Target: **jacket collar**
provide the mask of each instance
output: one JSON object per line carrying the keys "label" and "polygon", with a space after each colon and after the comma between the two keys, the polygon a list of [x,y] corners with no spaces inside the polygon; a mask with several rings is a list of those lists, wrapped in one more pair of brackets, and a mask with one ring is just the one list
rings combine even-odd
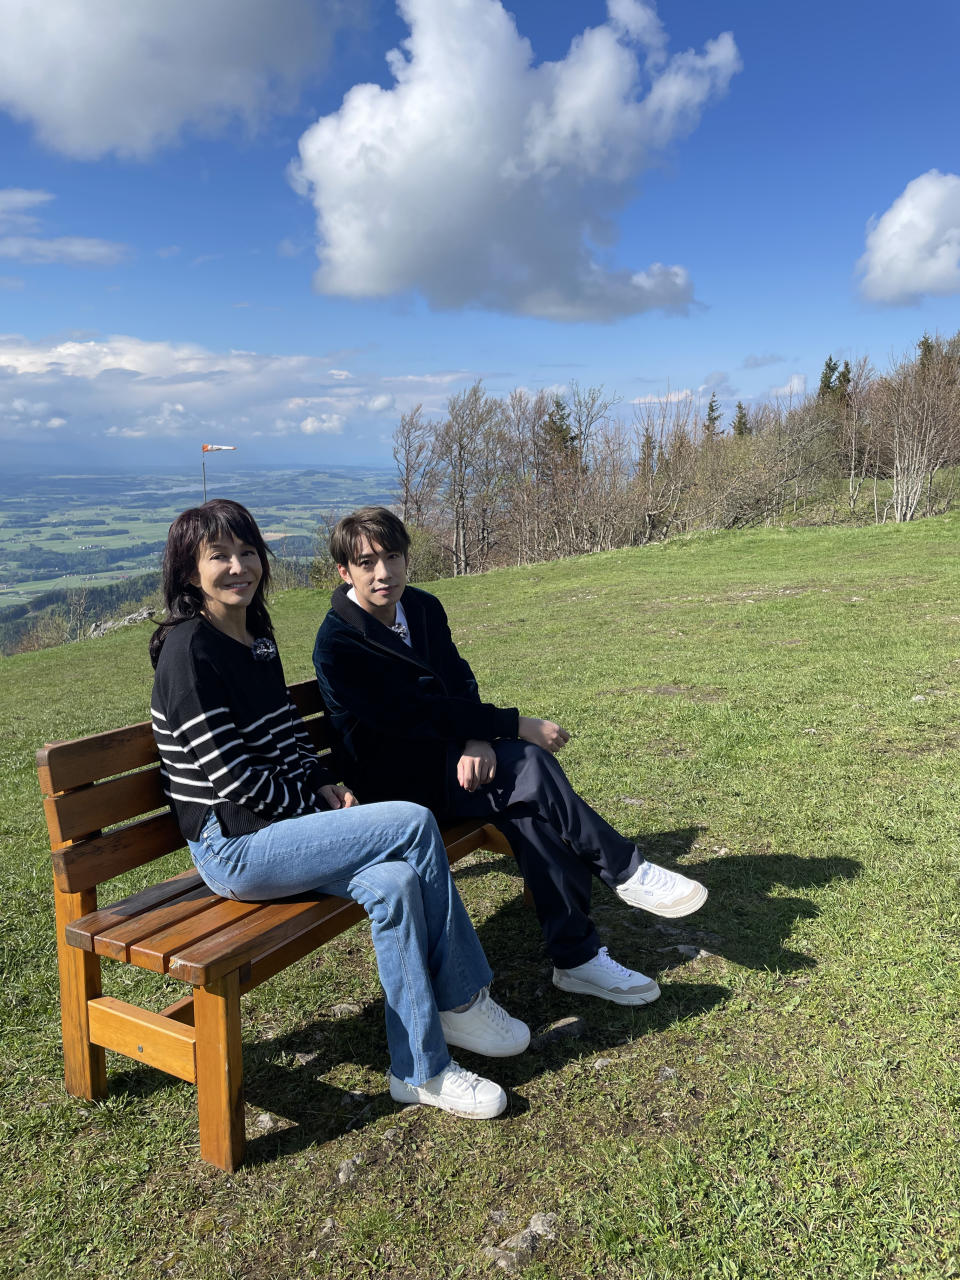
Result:
{"label": "jacket collar", "polygon": [[[351,600],[348,595],[349,588],[346,583],[341,583],[334,591],[331,598],[331,609],[338,618],[353,629],[361,633],[366,640],[379,646],[384,647],[421,665],[426,665],[422,659],[418,658],[398,635]],[[409,622],[410,608],[408,603],[409,587],[403,593],[403,606]]]}

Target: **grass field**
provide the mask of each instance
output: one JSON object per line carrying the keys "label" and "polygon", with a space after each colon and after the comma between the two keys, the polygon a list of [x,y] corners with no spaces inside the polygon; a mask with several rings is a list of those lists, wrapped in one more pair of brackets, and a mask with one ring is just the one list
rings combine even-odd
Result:
{"label": "grass field", "polygon": [[[199,1162],[193,1089],[121,1059],[110,1059],[111,1098],[96,1106],[66,1097],[61,1082],[48,849],[32,762],[37,745],[144,717],[150,691],[145,629],[0,661],[3,1009],[0,1275],[130,1277],[478,1277],[491,1269],[478,1250],[519,1232],[535,1212],[557,1215],[556,1237],[519,1269],[525,1278],[625,1277],[670,1280],[960,1276],[960,900],[957,833],[960,682],[960,520],[947,517],[904,527],[770,531],[717,536],[437,584],[461,644],[490,699],[556,718],[574,733],[562,759],[580,791],[656,857],[706,881],[711,899],[698,916],[669,925],[631,910],[598,885],[594,917],[614,956],[660,978],[662,1000],[638,1012],[557,992],[518,879],[505,860],[477,854],[456,876],[497,975],[495,994],[539,1034],[576,1015],[575,1035],[543,1035],[525,1055],[485,1068],[510,1091],[510,1108],[498,1122],[469,1124],[425,1109],[399,1110],[386,1093],[382,1003],[365,925],[257,990],[245,1003],[249,1163],[228,1177]],[[311,592],[289,592],[274,605],[288,679],[310,675],[310,646],[326,602]],[[149,975],[106,967],[109,993],[151,990]],[[337,1172],[354,1158],[352,1181]]]}

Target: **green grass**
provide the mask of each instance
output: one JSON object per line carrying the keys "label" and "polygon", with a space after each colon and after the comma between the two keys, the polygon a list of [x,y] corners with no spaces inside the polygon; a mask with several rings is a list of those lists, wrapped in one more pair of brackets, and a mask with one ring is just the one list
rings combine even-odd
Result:
{"label": "green grass", "polygon": [[[467,1124],[424,1109],[399,1112],[386,1095],[382,1003],[364,926],[254,992],[244,1004],[250,1163],[227,1177],[199,1162],[193,1089],[120,1059],[110,1059],[111,1098],[92,1106],[62,1092],[48,854],[32,762],[37,745],[144,717],[150,691],[145,629],[0,661],[2,817],[3,1129],[0,1275],[472,1278],[488,1271],[477,1249],[519,1231],[535,1211],[558,1214],[560,1235],[520,1273],[528,1277],[746,1278],[960,1276],[960,1113],[958,805],[960,578],[956,549],[960,520],[948,517],[905,527],[807,529],[723,535],[437,584],[461,644],[490,699],[557,719],[574,733],[562,759],[579,790],[658,859],[691,871],[710,885],[711,899],[699,915],[667,926],[626,908],[598,885],[594,917],[614,956],[660,978],[663,998],[636,1012],[556,992],[533,918],[520,904],[520,883],[506,861],[478,854],[456,876],[497,975],[496,994],[537,1030],[577,1013],[584,1032],[485,1068],[511,1091],[509,1112],[493,1124]],[[326,602],[312,592],[289,592],[274,607],[289,680],[309,676],[312,638]],[[108,991],[163,999],[159,978],[107,965]],[[362,1159],[354,1181],[340,1185],[337,1168],[354,1155]]]}

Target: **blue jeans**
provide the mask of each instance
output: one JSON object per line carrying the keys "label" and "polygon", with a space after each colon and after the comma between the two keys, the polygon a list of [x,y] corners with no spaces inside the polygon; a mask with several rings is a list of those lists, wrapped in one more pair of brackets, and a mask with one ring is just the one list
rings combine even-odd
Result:
{"label": "blue jeans", "polygon": [[330,894],[358,901],[368,914],[385,1001],[387,1038],[393,1075],[418,1086],[442,1071],[451,1059],[437,1013],[466,1003],[493,979],[489,965],[451,877],[448,860],[435,819],[426,808],[406,802],[385,802],[317,813],[280,821],[252,834],[224,837],[212,811],[197,841],[187,841],[196,867],[207,886],[223,897],[255,902],[310,892]]}

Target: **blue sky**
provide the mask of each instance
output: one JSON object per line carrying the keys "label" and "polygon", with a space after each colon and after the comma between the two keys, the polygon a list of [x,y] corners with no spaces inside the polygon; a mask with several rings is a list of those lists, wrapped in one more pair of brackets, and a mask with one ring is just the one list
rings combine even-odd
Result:
{"label": "blue sky", "polygon": [[235,464],[390,465],[391,434],[401,413],[418,404],[439,417],[449,396],[481,377],[490,392],[603,384],[626,421],[643,397],[718,394],[723,407],[815,387],[825,356],[870,357],[881,368],[928,332],[960,329],[959,6],[950,0],[909,7],[891,4],[644,3],[639,0],[353,0],[170,0],[163,3],[0,0],[0,443],[9,465],[193,467],[202,441],[236,444]]}

